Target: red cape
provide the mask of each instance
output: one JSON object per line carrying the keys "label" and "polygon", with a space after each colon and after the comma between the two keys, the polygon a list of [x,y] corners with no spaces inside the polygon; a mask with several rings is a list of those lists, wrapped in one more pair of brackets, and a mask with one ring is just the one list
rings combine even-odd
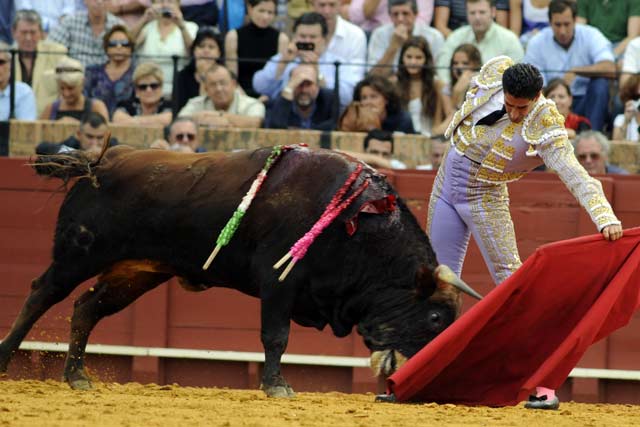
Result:
{"label": "red cape", "polygon": [[599,235],[578,238],[542,246],[507,280],[497,287],[412,358],[388,379],[388,391],[395,394],[397,401],[416,401],[495,406],[515,405],[524,400],[536,386],[559,388],[588,347],[629,322],[635,310],[640,307],[640,228],[624,231],[624,236],[616,242],[608,242]]}

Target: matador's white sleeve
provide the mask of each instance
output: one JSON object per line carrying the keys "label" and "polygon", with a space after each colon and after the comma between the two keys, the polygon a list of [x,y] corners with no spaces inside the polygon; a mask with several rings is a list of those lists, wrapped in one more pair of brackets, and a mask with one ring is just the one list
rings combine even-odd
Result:
{"label": "matador's white sleeve", "polygon": [[538,117],[539,123],[546,125],[545,137],[541,138],[538,144],[533,144],[538,154],[543,160],[547,167],[556,171],[561,179],[574,196],[585,209],[600,232],[607,225],[622,224],[615,215],[603,192],[601,183],[596,179],[590,176],[575,157],[573,148],[568,139],[564,125],[563,117],[557,112],[555,105],[547,105],[547,108],[543,108]]}

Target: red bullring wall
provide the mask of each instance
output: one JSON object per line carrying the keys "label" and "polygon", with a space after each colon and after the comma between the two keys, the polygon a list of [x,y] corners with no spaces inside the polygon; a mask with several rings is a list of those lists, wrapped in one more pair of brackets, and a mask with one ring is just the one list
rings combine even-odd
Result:
{"label": "red bullring wall", "polygon": [[[257,300],[232,290],[217,288],[198,294],[186,292],[172,281],[144,296],[132,306],[100,323],[92,334],[90,343],[137,346],[262,352],[259,329],[259,304]],[[30,281],[41,274],[49,264],[55,218],[64,194],[58,191],[60,180],[46,181],[38,177],[25,164],[28,159],[0,158],[0,316],[0,338],[7,333],[29,290]],[[595,233],[594,226],[554,173],[534,173],[510,186],[511,208],[522,258],[526,259],[540,244]],[[222,386],[238,388],[257,388],[262,364],[255,362],[235,362],[145,357],[88,355],[87,364],[93,374],[103,381],[173,383],[195,386]],[[333,391],[354,392],[379,391],[381,386],[368,369],[301,365],[283,365],[284,374],[297,391]],[[640,370],[640,312],[628,326],[592,347],[577,366],[586,368]],[[326,330],[321,332],[293,324],[287,354],[302,354],[367,357],[368,353],[357,333],[338,339]],[[640,382],[635,381],[569,378],[560,391],[562,398],[588,402],[640,403]],[[640,225],[640,176],[607,176],[601,178],[605,192],[626,228]],[[427,207],[426,203],[434,177],[433,172],[413,171],[388,172],[389,178],[424,227]],[[32,352],[20,351],[9,366],[9,378],[60,379],[64,356],[60,353]],[[38,341],[67,342],[73,301],[91,285],[87,282],[43,317],[29,334],[27,340]],[[472,242],[464,268],[463,278],[483,294],[489,293],[493,285],[476,246]],[[465,308],[472,306],[473,300],[465,299]]]}

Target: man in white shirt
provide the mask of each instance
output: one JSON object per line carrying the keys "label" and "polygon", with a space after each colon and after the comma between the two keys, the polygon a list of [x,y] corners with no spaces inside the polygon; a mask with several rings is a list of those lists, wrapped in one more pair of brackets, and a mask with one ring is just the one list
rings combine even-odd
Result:
{"label": "man in white shirt", "polygon": [[236,81],[228,69],[221,65],[215,64],[205,73],[205,86],[206,94],[192,98],[179,113],[180,118],[186,116],[191,117],[201,125],[206,125],[217,128],[231,127],[246,128],[260,128],[265,115],[265,107],[259,100],[249,97],[240,91]]}
{"label": "man in white shirt", "polygon": [[367,51],[367,43],[366,36],[363,30],[350,22],[342,18],[339,14],[340,4],[340,0],[309,0],[314,11],[322,15],[327,22],[329,43],[326,50],[339,57],[344,59],[350,64],[358,64],[362,66],[344,65],[340,67],[351,67],[360,80],[364,77]]}
{"label": "man in white shirt", "polygon": [[393,73],[397,66],[402,45],[411,36],[422,36],[427,40],[433,57],[436,58],[445,41],[443,35],[436,29],[420,23],[416,23],[417,9],[416,0],[388,0],[388,8],[392,23],[380,26],[372,33],[368,53],[368,61],[371,73],[387,76]]}
{"label": "man in white shirt", "polygon": [[[311,64],[317,67],[319,77],[318,81],[321,88],[335,89],[336,83],[335,74],[336,68],[334,62],[347,63],[347,59],[337,56],[326,49],[328,41],[328,28],[325,18],[317,12],[309,12],[302,15],[294,21],[292,41],[284,52],[273,55],[261,70],[255,73],[253,77],[253,87],[259,94],[268,96],[272,100],[277,99],[289,80],[291,71],[299,64],[303,62]],[[361,80],[352,67],[340,66],[338,86],[340,107],[344,109],[351,102],[355,85]]]}
{"label": "man in white shirt", "polygon": [[512,31],[494,22],[496,14],[495,0],[467,0],[467,20],[469,24],[462,26],[450,33],[439,55],[435,56],[438,70],[438,77],[446,83],[450,83],[449,67],[454,50],[461,44],[470,43],[477,47],[481,54],[483,64],[494,57],[503,55],[511,57],[516,62],[521,61],[524,55],[524,51],[519,39]]}

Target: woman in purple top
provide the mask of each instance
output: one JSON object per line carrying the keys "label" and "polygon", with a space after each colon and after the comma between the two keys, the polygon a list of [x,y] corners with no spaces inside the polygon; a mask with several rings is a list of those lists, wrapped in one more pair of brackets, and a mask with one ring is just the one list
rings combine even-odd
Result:
{"label": "woman in purple top", "polygon": [[84,92],[88,97],[100,99],[105,103],[111,117],[118,103],[128,99],[133,95],[133,85],[132,78],[134,67],[132,56],[134,48],[134,41],[127,28],[121,25],[115,25],[103,36],[103,46],[108,58],[107,63],[86,67]]}

